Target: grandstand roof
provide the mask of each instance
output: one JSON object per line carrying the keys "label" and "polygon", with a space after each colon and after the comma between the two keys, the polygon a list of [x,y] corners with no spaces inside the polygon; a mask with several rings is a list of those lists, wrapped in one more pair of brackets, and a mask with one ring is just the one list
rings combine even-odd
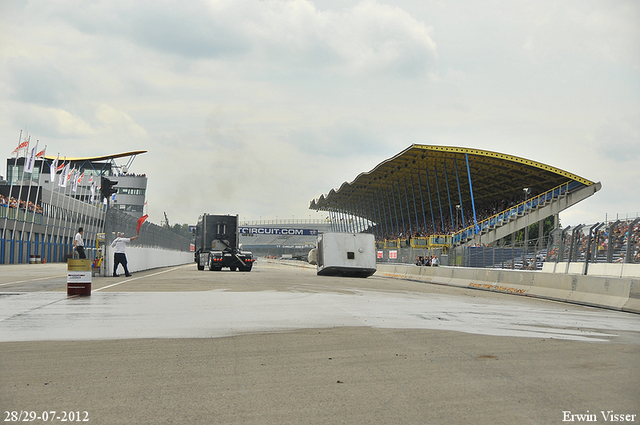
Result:
{"label": "grandstand roof", "polygon": [[[338,190],[333,190],[310,202],[310,210],[341,211],[360,216],[368,216],[358,212],[367,211],[367,199],[374,203],[377,196],[389,198],[401,208],[409,209],[412,215],[416,213],[413,202],[421,203],[421,198],[428,207],[430,199],[435,210],[439,200],[447,209],[451,205],[471,203],[470,179],[475,205],[522,197],[524,188],[531,188],[531,195],[539,194],[571,181],[588,186],[595,182],[566,171],[538,162],[506,154],[470,148],[414,144],[393,157],[382,162],[369,172],[363,172],[352,181],[343,183]],[[470,176],[467,171],[467,157]]]}
{"label": "grandstand roof", "polygon": [[[119,153],[99,156],[89,157],[77,157],[73,158],[69,157],[60,158],[58,159],[63,159],[66,161],[74,162],[89,161],[102,161],[125,157],[136,156],[136,155],[145,153],[148,151],[130,151],[132,152]],[[50,160],[55,160],[57,156],[44,156],[45,159]]]}

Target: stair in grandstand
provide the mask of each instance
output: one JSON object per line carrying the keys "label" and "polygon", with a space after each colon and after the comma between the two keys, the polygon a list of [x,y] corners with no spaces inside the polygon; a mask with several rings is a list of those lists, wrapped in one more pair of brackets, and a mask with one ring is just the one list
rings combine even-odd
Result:
{"label": "stair in grandstand", "polygon": [[538,221],[542,221],[547,217],[555,215],[592,195],[602,187],[600,183],[586,185],[573,181],[557,187],[540,195],[534,197],[511,208],[482,221],[475,226],[471,226],[453,235],[453,245],[487,245],[512,234]]}

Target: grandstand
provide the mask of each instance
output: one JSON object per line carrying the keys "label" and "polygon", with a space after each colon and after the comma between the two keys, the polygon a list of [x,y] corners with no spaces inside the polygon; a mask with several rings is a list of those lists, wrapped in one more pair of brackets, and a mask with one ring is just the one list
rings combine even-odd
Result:
{"label": "grandstand", "polygon": [[[369,232],[374,234],[381,250],[406,248],[433,250],[444,253],[455,247],[496,246],[511,238],[512,246],[516,232],[523,230],[528,240],[528,225],[539,223],[538,229],[543,229],[542,222],[547,217],[555,217],[555,227],[559,226],[558,213],[601,190],[601,184],[546,164],[506,154],[470,148],[422,145],[412,145],[400,153],[382,162],[371,171],[361,173],[354,181],[343,183],[340,188],[311,201],[309,209],[328,212],[333,230],[355,232]],[[526,263],[529,245],[526,239],[522,263]]]}

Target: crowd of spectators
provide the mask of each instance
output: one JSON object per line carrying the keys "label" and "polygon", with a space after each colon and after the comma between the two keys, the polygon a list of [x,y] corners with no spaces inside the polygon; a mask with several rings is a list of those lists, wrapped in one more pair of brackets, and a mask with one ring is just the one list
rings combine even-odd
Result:
{"label": "crowd of spectators", "polygon": [[18,209],[31,212],[42,213],[42,208],[38,205],[34,204],[32,201],[27,202],[23,200],[17,200],[16,198],[12,197],[9,198],[2,195],[0,195],[0,206],[8,207],[12,209]]}
{"label": "crowd of spectators", "polygon": [[[474,216],[471,208],[457,210],[453,208],[453,222],[451,222],[451,211],[447,208],[446,213],[443,208],[444,217],[443,221],[436,219],[435,226],[430,217],[426,217],[426,225],[421,219],[419,224],[414,219],[410,227],[406,222],[404,227],[397,232],[382,231],[383,226],[378,225],[371,229],[380,241],[389,240],[408,240],[415,238],[428,237],[434,235],[452,235],[462,230],[466,227],[472,226],[474,222]],[[476,205],[476,216],[478,223],[521,203],[525,200],[524,196],[519,198],[506,198],[499,201]],[[398,223],[401,227],[403,223]],[[389,227],[397,227],[393,225]]]}
{"label": "crowd of spectators", "polygon": [[439,261],[437,256],[435,255],[430,256],[426,255],[428,256],[418,256],[416,259],[416,263],[414,263],[418,266],[425,266],[438,267],[439,265]]}
{"label": "crowd of spectators", "polygon": [[[611,255],[611,261],[618,263],[640,263],[640,222],[633,223],[636,220],[627,220],[614,226],[610,224],[602,227],[593,237],[589,245],[590,231],[591,226],[586,226],[576,235],[577,239],[574,243],[574,252],[572,256],[572,261],[585,261],[588,253],[588,247],[590,247],[591,252],[589,256],[591,262],[604,262],[608,260],[608,256]],[[567,231],[563,243],[563,261],[568,261],[570,255],[572,231]],[[554,247],[549,253],[548,258],[553,261],[557,259],[558,253],[558,247]],[[628,243],[630,245],[630,253],[628,261],[625,261]]]}

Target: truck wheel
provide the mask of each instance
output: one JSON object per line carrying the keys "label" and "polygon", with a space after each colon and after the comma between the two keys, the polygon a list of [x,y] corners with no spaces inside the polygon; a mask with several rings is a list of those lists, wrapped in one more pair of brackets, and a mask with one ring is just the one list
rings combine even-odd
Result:
{"label": "truck wheel", "polygon": [[238,268],[234,266],[231,266],[230,269],[230,271],[236,271]]}

